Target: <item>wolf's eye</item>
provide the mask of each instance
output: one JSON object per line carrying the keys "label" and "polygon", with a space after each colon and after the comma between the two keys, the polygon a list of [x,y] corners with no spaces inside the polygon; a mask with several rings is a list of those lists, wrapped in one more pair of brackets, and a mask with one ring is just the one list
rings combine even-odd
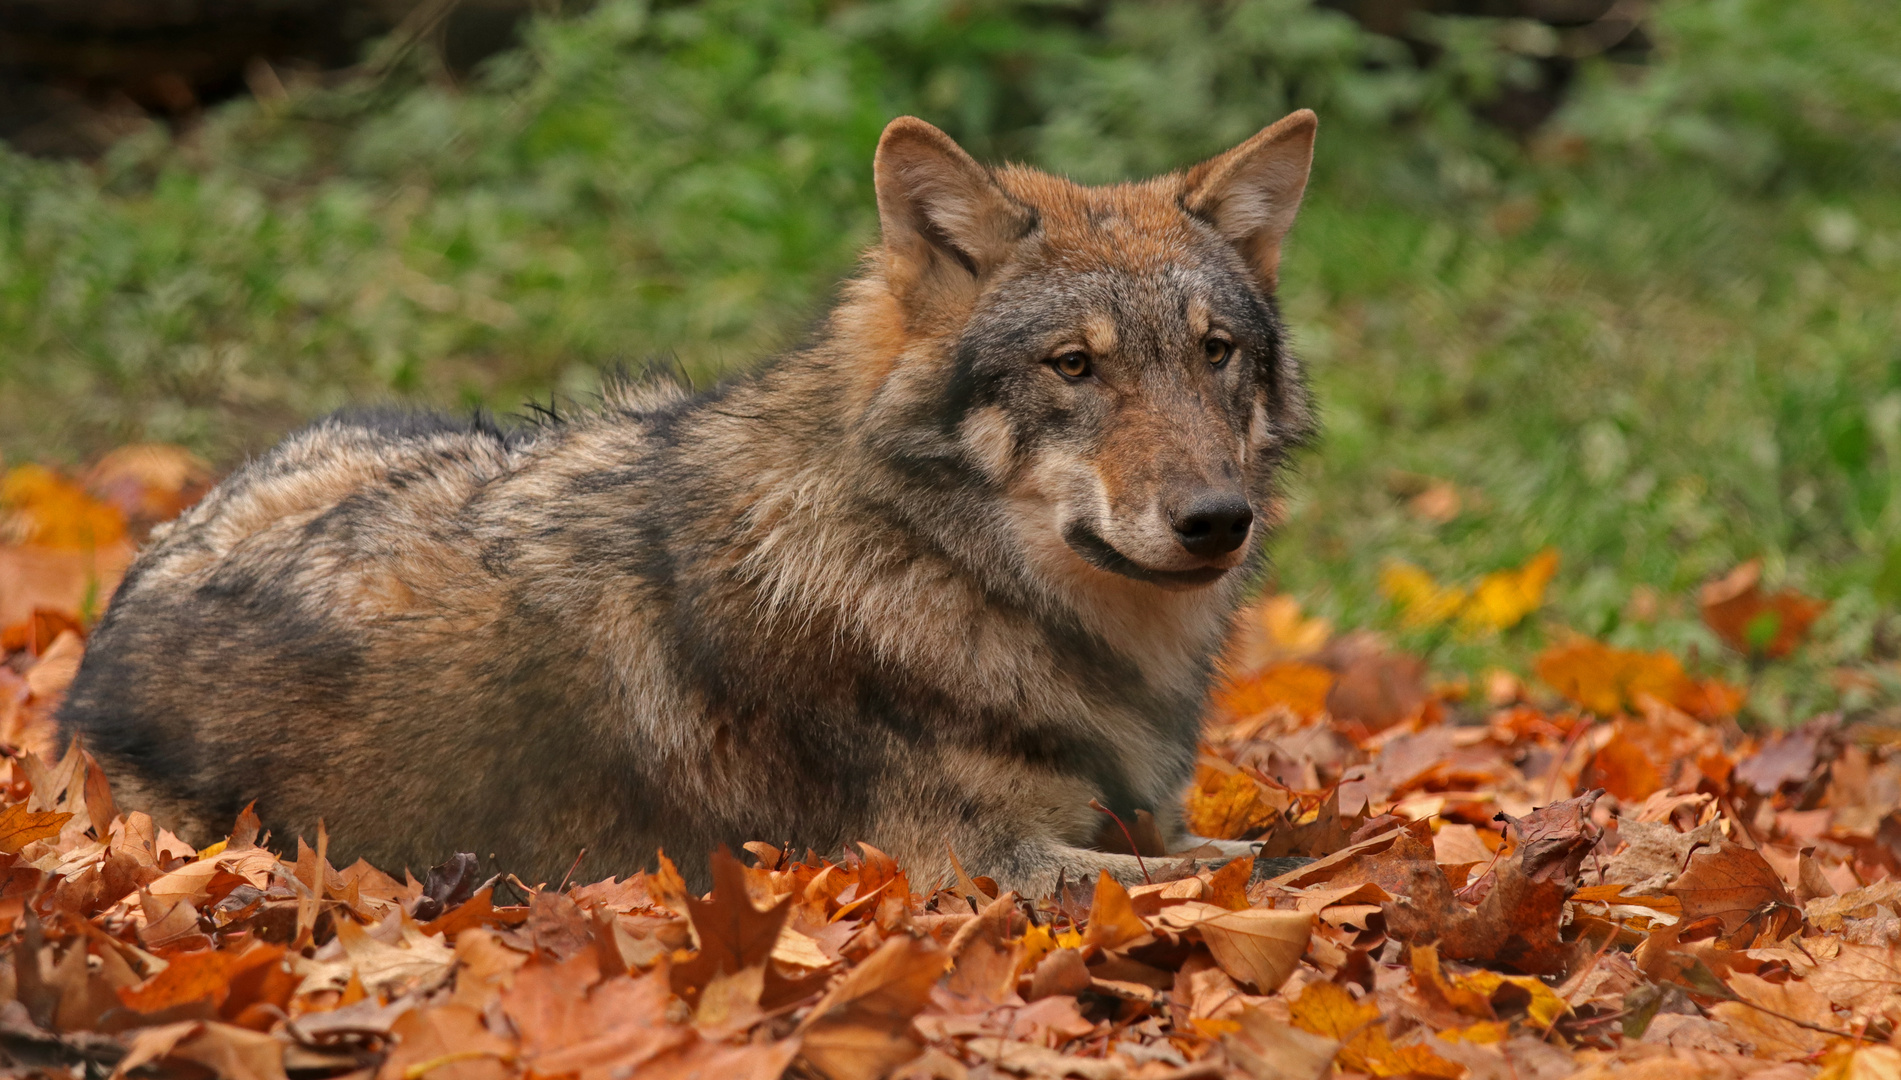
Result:
{"label": "wolf's eye", "polygon": [[1234,351],[1233,343],[1224,338],[1210,337],[1204,341],[1204,352],[1207,360],[1211,366],[1218,368],[1224,365],[1230,358]]}
{"label": "wolf's eye", "polygon": [[1091,365],[1089,357],[1081,351],[1070,351],[1055,357],[1050,363],[1064,377],[1071,380],[1079,380],[1091,374]]}

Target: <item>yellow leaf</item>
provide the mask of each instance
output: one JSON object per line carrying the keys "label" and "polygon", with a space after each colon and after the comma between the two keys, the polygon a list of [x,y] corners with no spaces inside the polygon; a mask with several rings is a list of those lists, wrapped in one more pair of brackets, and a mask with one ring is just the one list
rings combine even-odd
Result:
{"label": "yellow leaf", "polygon": [[1547,985],[1534,977],[1505,975],[1490,971],[1477,971],[1466,974],[1451,976],[1450,981],[1455,985],[1478,993],[1490,1000],[1502,985],[1509,984],[1526,992],[1531,999],[1527,1009],[1528,1019],[1540,1028],[1547,1028],[1570,1011],[1569,1006]]}
{"label": "yellow leaf", "polygon": [[1040,925],[1029,925],[1019,940],[1022,946],[1022,951],[1018,965],[1018,975],[1032,972],[1045,956],[1057,947],[1055,939],[1046,928]]}
{"label": "yellow leaf", "polygon": [[1516,625],[1542,605],[1545,593],[1558,568],[1559,558],[1556,549],[1546,548],[1517,569],[1494,572],[1482,578],[1460,616],[1462,624],[1473,630],[1500,631]]}
{"label": "yellow leaf", "polygon": [[1260,783],[1238,770],[1227,771],[1204,765],[1198,771],[1197,784],[1188,791],[1185,804],[1187,825],[1196,835],[1218,839],[1239,839],[1257,834],[1279,817],[1279,811],[1262,797]]}
{"label": "yellow leaf", "polygon": [[1455,1080],[1465,1074],[1464,1068],[1438,1056],[1425,1046],[1416,1044],[1400,1046],[1394,1044],[1381,1024],[1379,1008],[1371,1002],[1355,1000],[1345,988],[1336,984],[1318,982],[1309,984],[1289,1009],[1291,1023],[1297,1028],[1344,1043],[1336,1059],[1344,1068],[1383,1077],[1413,1074]]}
{"label": "yellow leaf", "polygon": [[1381,570],[1379,578],[1380,591],[1399,607],[1403,625],[1414,627],[1428,627],[1449,622],[1458,615],[1469,599],[1466,590],[1441,585],[1424,570],[1406,562],[1391,562]]}
{"label": "yellow leaf", "polygon": [[125,522],[118,509],[94,499],[80,486],[37,464],[23,464],[8,471],[0,480],[0,509],[5,509],[7,530],[18,542],[68,550],[90,550],[118,541],[125,533]]}
{"label": "yellow leaf", "polygon": [[1501,1044],[1509,1034],[1509,1024],[1502,1021],[1480,1021],[1461,1028],[1456,1027],[1440,1032],[1439,1036],[1450,1041],[1462,1041],[1477,1044]]}

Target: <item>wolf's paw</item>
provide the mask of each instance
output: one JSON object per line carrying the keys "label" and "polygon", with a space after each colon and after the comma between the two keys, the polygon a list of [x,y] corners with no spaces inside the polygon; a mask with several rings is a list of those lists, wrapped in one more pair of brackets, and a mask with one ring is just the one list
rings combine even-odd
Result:
{"label": "wolf's paw", "polygon": [[1314,863],[1315,859],[1303,856],[1278,856],[1274,857],[1256,857],[1251,883],[1272,879]]}

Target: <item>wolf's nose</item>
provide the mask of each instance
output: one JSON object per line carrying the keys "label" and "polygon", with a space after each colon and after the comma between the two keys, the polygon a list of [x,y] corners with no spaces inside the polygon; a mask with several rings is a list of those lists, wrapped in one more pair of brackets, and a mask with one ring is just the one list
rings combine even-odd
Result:
{"label": "wolf's nose", "polygon": [[1252,513],[1246,501],[1237,494],[1213,493],[1199,496],[1189,503],[1184,510],[1173,518],[1172,524],[1179,542],[1191,554],[1204,558],[1212,558],[1235,550],[1246,540],[1252,521]]}

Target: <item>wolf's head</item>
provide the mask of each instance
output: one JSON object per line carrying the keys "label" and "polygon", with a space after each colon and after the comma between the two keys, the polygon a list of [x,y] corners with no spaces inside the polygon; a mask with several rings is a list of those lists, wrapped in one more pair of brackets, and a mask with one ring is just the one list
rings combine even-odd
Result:
{"label": "wolf's head", "polygon": [[1304,388],[1272,298],[1282,241],[1294,219],[1308,176],[1316,119],[1301,110],[1196,168],[1144,182],[1091,188],[1020,166],[986,170],[936,127],[901,117],[884,130],[874,167],[883,237],[870,274],[841,313],[845,334],[874,342],[884,359],[855,379],[868,429],[901,467],[942,475],[947,470],[1003,494],[1011,522],[1030,551],[1072,563],[1076,574],[1110,574],[1175,590],[1206,586],[1241,564],[1257,546],[1276,463],[1309,428]]}

